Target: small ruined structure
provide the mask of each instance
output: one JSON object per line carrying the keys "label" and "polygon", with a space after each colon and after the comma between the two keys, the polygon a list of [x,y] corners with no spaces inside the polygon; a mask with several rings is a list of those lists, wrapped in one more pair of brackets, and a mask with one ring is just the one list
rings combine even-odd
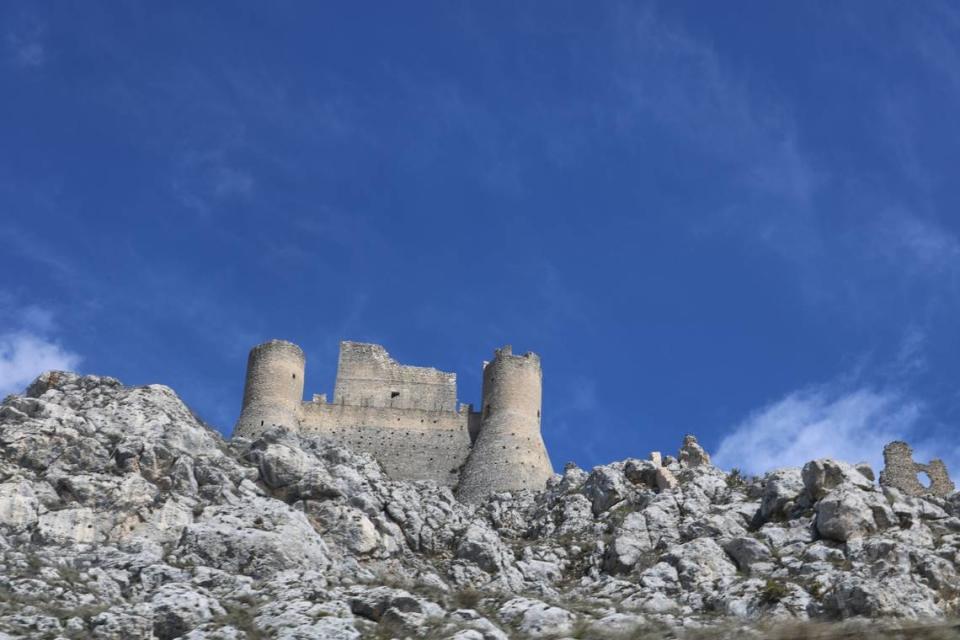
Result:
{"label": "small ruined structure", "polygon": [[234,430],[236,436],[253,437],[277,425],[308,435],[321,436],[335,443],[374,455],[390,477],[400,480],[430,480],[456,489],[460,499],[470,502],[492,492],[522,489],[542,489],[554,472],[540,432],[542,374],[539,357],[533,353],[514,355],[509,345],[495,351],[493,361],[483,363],[482,408],[478,413],[471,405],[457,403],[456,374],[430,368],[403,365],[393,360],[381,345],[341,341],[333,402],[324,394],[314,395],[312,401],[303,402],[305,356],[297,344],[273,339],[250,350],[242,411]]}
{"label": "small ruined structure", "polygon": [[[935,459],[926,464],[917,463],[913,460],[912,449],[905,441],[895,441],[886,445],[883,452],[885,468],[880,472],[879,481],[881,485],[895,488],[909,495],[915,496],[930,495],[947,496],[955,491],[954,483],[950,479],[946,466],[941,459]],[[918,473],[925,473],[930,479],[930,486],[926,488],[918,479]]]}

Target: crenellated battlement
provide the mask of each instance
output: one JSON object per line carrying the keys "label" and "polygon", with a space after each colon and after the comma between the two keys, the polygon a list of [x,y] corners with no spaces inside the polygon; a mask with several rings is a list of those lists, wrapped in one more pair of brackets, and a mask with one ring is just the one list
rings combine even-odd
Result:
{"label": "crenellated battlement", "polygon": [[483,405],[478,413],[471,404],[457,402],[456,374],[429,367],[401,365],[381,345],[341,341],[333,400],[329,402],[326,394],[313,394],[311,401],[303,402],[305,358],[301,349],[292,343],[273,339],[250,351],[242,412],[233,434],[251,438],[276,425],[324,438],[377,457],[390,477],[409,480],[429,480],[457,488],[461,499],[469,501],[494,491],[543,487],[553,472],[540,432],[541,390],[542,373],[539,356],[531,352],[514,356],[510,344],[495,350],[493,361],[483,363]]}

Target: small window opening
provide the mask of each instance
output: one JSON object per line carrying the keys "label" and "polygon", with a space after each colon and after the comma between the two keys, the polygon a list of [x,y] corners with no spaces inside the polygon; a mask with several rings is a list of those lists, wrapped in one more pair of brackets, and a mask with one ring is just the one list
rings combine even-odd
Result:
{"label": "small window opening", "polygon": [[293,379],[296,379],[296,373],[293,373],[292,376]]}
{"label": "small window opening", "polygon": [[537,412],[537,416],[538,418],[542,417],[540,415],[540,410],[538,410]]}
{"label": "small window opening", "polygon": [[264,426],[264,422],[265,421],[261,420],[261,426]]}
{"label": "small window opening", "polygon": [[926,472],[921,471],[917,473],[917,478],[920,484],[925,488],[929,489],[932,483],[932,480]]}
{"label": "small window opening", "polygon": [[400,392],[398,391],[391,391],[391,399],[394,398],[398,397],[400,394]]}

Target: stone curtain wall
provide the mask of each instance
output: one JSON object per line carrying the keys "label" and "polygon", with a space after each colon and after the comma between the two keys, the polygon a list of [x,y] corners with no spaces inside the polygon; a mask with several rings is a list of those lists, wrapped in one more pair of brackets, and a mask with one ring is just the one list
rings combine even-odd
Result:
{"label": "stone curtain wall", "polygon": [[452,487],[456,486],[461,468],[470,453],[469,414],[466,410],[462,413],[371,407],[356,407],[347,405],[312,402],[303,405],[300,431],[305,435],[320,435],[338,444],[355,450],[369,453],[380,461],[390,478],[409,480],[432,480],[440,484]]}
{"label": "stone curtain wall", "polygon": [[334,394],[334,404],[405,409],[417,409],[456,412],[456,374],[425,367],[404,366],[393,360],[384,348],[378,345],[349,342],[341,342],[337,379]]}

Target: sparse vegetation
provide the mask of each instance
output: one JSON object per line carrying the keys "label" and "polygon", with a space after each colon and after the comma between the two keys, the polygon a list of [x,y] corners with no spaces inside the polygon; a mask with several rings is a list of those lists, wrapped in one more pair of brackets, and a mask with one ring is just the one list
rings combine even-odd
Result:
{"label": "sparse vegetation", "polygon": [[747,480],[739,468],[734,467],[727,475],[726,480],[727,486],[732,489],[741,489],[745,488],[747,484]]}
{"label": "sparse vegetation", "polygon": [[255,621],[258,608],[258,604],[254,598],[240,596],[236,601],[220,602],[226,611],[226,615],[220,616],[216,621],[218,625],[231,626],[243,632],[246,640],[261,640],[269,637],[266,633],[260,630]]}
{"label": "sparse vegetation", "polygon": [[483,597],[483,593],[473,588],[460,589],[454,593],[453,602],[458,608],[469,609],[476,609]]}
{"label": "sparse vegetation", "polygon": [[779,580],[768,579],[760,593],[760,600],[762,604],[771,605],[778,603],[790,594],[790,589],[785,583]]}

